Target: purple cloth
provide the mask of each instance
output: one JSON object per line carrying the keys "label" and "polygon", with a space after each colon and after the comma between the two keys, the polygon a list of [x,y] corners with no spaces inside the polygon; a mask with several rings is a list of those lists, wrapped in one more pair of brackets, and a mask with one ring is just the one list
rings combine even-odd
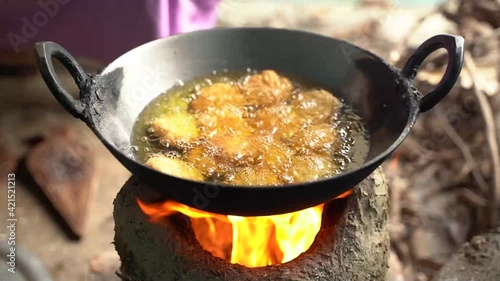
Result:
{"label": "purple cloth", "polygon": [[108,63],[127,51],[133,48],[152,40],[174,34],[211,28],[215,25],[218,0],[83,0],[39,0],[35,1],[1,0],[0,15],[0,49],[8,49],[16,51],[33,48],[34,44],[39,41],[53,41],[59,43],[75,56],[85,56]]}

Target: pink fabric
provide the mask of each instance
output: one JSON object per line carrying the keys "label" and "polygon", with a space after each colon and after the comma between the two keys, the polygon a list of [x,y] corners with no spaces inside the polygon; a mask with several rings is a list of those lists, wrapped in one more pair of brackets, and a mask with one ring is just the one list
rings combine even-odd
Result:
{"label": "pink fabric", "polygon": [[32,49],[35,43],[39,41],[53,41],[59,43],[75,56],[87,56],[108,63],[127,51],[149,41],[169,35],[214,27],[216,20],[217,4],[219,0],[88,0],[39,0],[35,1],[3,0],[0,9],[0,48],[13,50]]}

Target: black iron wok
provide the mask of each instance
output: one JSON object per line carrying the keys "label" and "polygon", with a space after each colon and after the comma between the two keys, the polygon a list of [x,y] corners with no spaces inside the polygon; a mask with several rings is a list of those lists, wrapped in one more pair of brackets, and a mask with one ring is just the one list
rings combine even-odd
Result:
{"label": "black iron wok", "polygon": [[[86,123],[119,161],[140,181],[154,188],[164,196],[196,208],[216,213],[250,216],[277,214],[299,210],[322,203],[352,188],[364,179],[386,160],[406,137],[420,113],[430,109],[446,96],[458,78],[462,66],[464,41],[462,37],[449,35],[438,35],[429,39],[420,46],[401,71],[387,64],[376,55],[343,41],[299,31],[262,28],[238,28],[201,31],[160,39],[135,48],[117,59],[96,76],[86,74],[72,56],[58,44],[51,42],[36,43],[36,50],[41,73],[48,87],[59,102],[74,116]],[[132,127],[138,115],[151,100],[177,83],[205,76],[215,70],[240,71],[247,68],[258,69],[271,69],[308,80],[334,93],[356,109],[370,135],[370,148],[365,164],[331,178],[309,183],[267,187],[231,186],[180,179],[146,167],[135,159],[130,143]],[[429,54],[443,47],[448,51],[448,65],[443,78],[433,91],[422,96],[414,87],[412,81],[420,65]],[[52,58],[59,60],[70,72],[80,90],[80,99],[75,99],[64,89],[54,69]]]}

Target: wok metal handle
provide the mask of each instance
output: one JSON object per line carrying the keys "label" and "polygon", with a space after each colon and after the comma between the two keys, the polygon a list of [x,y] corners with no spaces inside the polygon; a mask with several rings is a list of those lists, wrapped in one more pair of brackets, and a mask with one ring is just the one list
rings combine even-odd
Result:
{"label": "wok metal handle", "polygon": [[[56,43],[52,42],[38,42],[35,47],[38,63],[42,77],[54,96],[63,107],[75,117],[83,120],[86,106],[81,99],[83,90],[89,77],[83,70],[81,66],[77,62],[65,49]],[[68,91],[64,89],[62,83],[58,77],[53,65],[52,58],[56,59],[64,65],[72,76],[80,91],[80,100],[76,99],[68,93]]]}
{"label": "wok metal handle", "polygon": [[434,36],[423,43],[408,60],[400,73],[405,77],[412,80],[414,79],[421,64],[428,55],[441,48],[445,48],[448,53],[448,65],[443,77],[434,90],[433,90],[422,98],[420,102],[420,112],[424,112],[432,108],[448,94],[457,80],[460,74],[462,68],[464,55],[464,38],[460,36],[448,35],[443,34]]}

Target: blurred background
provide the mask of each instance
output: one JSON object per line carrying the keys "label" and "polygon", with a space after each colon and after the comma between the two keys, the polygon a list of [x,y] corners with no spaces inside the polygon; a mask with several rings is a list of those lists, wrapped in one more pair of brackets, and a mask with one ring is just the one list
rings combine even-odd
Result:
{"label": "blurred background", "polygon": [[[431,280],[459,249],[474,236],[492,231],[498,224],[500,193],[500,167],[498,146],[500,125],[500,59],[499,54],[500,0],[343,0],[266,0],[184,1],[180,0],[108,1],[45,0],[31,4],[19,1],[3,0],[0,4],[0,177],[0,200],[7,203],[6,174],[16,171],[16,244],[27,251],[20,259],[40,262],[54,281],[119,280],[114,274],[120,264],[113,245],[113,199],[130,174],[111,155],[84,124],[67,113],[52,96],[38,73],[32,48],[37,41],[51,40],[59,43],[75,56],[87,72],[96,73],[126,51],[149,41],[173,34],[215,27],[263,26],[304,30],[349,41],[380,56],[399,69],[423,41],[439,33],[460,34],[466,39],[466,60],[460,79],[448,97],[433,110],[421,116],[411,134],[394,156],[384,167],[390,190],[390,215],[391,255],[387,280]],[[416,86],[423,93],[428,92],[440,81],[448,59],[444,52],[436,52],[425,61],[416,80]],[[63,82],[76,96],[77,89],[68,73],[59,67]],[[73,182],[69,171],[76,166],[82,168],[84,181]],[[64,172],[55,179],[40,177],[40,173],[48,171],[53,173]],[[499,261],[500,253],[496,250],[485,262]],[[7,230],[3,226],[0,230],[0,240],[9,238]],[[8,215],[2,202],[1,221],[6,221]],[[10,280],[11,275],[0,275],[0,280]],[[70,189],[56,189],[66,184]],[[54,161],[62,166],[53,167]]]}

